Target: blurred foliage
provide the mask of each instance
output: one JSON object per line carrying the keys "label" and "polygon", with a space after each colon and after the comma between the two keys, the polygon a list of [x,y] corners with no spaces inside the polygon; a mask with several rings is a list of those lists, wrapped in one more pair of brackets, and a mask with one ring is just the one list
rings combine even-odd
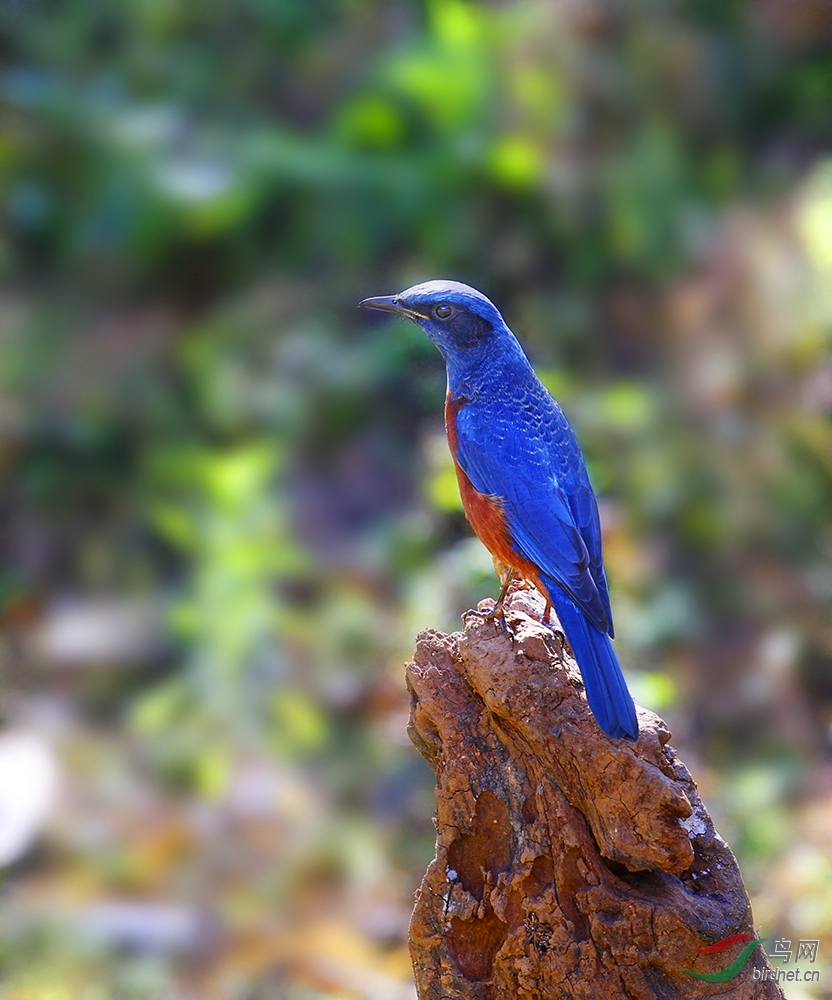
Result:
{"label": "blurred foliage", "polygon": [[431,775],[408,744],[401,667],[419,627],[457,628],[459,612],[496,589],[488,556],[466,529],[441,428],[443,367],[418,329],[356,314],[356,300],[438,275],[482,287],[499,305],[576,425],[601,502],[621,655],[640,700],[666,715],[724,833],[739,855],[765,935],[820,939],[827,991],[832,977],[831,879],[832,573],[832,19],[811,0],[600,0],[584,3],[377,0],[17,1],[0,9],[0,581],[2,718],[7,731],[35,734],[61,763],[63,791],[43,836],[5,875],[0,977],[14,1000],[113,997],[411,997],[405,931],[411,896],[432,849]]}

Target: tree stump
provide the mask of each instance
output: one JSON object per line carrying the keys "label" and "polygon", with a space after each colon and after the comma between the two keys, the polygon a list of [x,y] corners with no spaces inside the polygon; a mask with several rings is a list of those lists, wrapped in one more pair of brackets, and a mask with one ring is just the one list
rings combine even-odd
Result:
{"label": "tree stump", "polygon": [[580,674],[561,633],[540,624],[544,601],[535,590],[516,588],[506,601],[506,617],[515,638],[506,637],[497,621],[468,616],[462,633],[447,635],[429,629],[421,634],[406,676],[412,700],[409,736],[437,775],[436,855],[417,892],[409,939],[419,1000],[557,1000],[640,1000],[718,997],[736,1000],[783,997],[776,983],[759,978],[770,965],[759,946],[734,978],[720,982],[703,981],[683,970],[717,975],[741,955],[743,941],[715,953],[702,950],[740,932],[755,936],[750,905],[735,858],[715,831],[689,772],[669,744],[670,733],[660,717],[639,708],[640,737],[636,745],[610,739],[597,726],[585,701]]}

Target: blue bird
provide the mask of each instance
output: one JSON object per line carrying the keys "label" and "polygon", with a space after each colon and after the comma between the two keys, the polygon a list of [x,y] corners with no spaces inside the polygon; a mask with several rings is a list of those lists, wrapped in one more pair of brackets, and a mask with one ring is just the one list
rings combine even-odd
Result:
{"label": "blue bird", "polygon": [[492,556],[503,587],[494,614],[499,614],[511,580],[517,576],[534,583],[547,600],[545,621],[552,606],[581,670],[590,707],[601,729],[610,737],[635,741],[639,732],[635,708],[612,645],[613,626],[602,552],[602,540],[597,505],[577,438],[560,407],[540,381],[513,333],[489,299],[472,287],[455,281],[435,280],[413,286],[396,295],[364,299],[359,305],[407,316],[423,329],[441,352],[447,368],[446,431],[467,519]]}

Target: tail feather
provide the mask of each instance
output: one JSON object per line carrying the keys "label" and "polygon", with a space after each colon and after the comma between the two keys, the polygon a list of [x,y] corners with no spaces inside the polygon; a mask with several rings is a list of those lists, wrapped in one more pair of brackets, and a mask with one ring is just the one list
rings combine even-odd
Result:
{"label": "tail feather", "polygon": [[577,606],[554,581],[546,581],[548,593],[581,672],[589,705],[600,728],[612,738],[634,741],[638,738],[639,729],[634,704],[609,637],[594,627]]}

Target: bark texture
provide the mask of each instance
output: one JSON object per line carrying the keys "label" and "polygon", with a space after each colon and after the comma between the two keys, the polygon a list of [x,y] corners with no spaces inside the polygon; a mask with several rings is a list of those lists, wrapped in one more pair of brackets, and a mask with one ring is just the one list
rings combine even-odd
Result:
{"label": "bark texture", "polygon": [[580,675],[561,634],[539,624],[544,602],[533,589],[518,589],[506,600],[506,618],[514,633],[513,643],[495,622],[468,615],[463,633],[422,632],[406,675],[412,698],[409,736],[437,774],[436,855],[421,883],[410,928],[411,952],[419,1000],[493,1000],[497,998],[639,1000],[717,997],[739,1000],[783,997],[775,983],[753,980],[754,970],[770,967],[759,946],[738,975],[726,982],[707,982],[681,970],[711,973],[725,969],[742,950],[742,943],[711,955],[700,950],[737,933],[754,934],[750,905],[735,858],[715,831],[689,772],[669,744],[670,733],[660,717],[639,708],[641,735],[636,745],[611,740],[598,729],[584,697]]}

